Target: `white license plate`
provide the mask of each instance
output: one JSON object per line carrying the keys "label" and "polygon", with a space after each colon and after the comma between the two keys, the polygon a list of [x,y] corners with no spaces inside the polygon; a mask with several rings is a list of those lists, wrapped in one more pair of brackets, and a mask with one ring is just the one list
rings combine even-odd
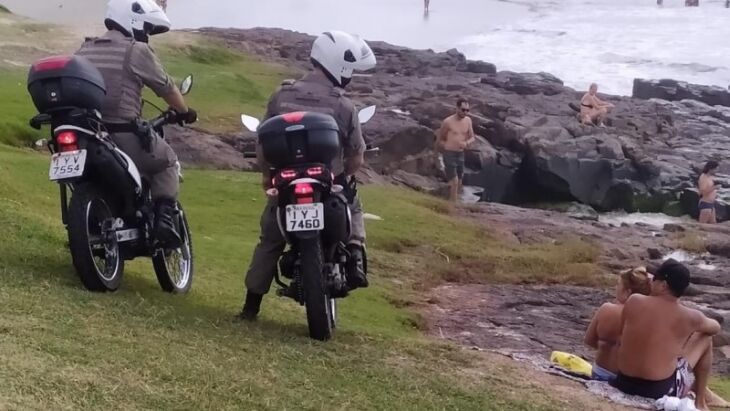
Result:
{"label": "white license plate", "polygon": [[286,232],[311,231],[324,230],[324,207],[322,203],[310,204],[286,205]]}
{"label": "white license plate", "polygon": [[49,172],[49,177],[51,181],[54,181],[78,177],[82,176],[85,168],[87,152],[86,150],[76,150],[78,151],[73,151],[57,153],[53,155]]}

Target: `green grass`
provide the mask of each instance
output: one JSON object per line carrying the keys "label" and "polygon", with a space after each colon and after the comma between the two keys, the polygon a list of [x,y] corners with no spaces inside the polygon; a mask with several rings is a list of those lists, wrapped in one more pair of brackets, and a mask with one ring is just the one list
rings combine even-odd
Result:
{"label": "green grass", "polygon": [[[258,234],[258,218],[263,202],[256,174],[188,170],[182,197],[192,224],[198,266],[192,293],[186,296],[167,296],[159,290],[147,260],[128,265],[123,290],[110,295],[91,294],[82,289],[72,269],[59,217],[56,186],[47,181],[47,156],[0,145],[0,226],[5,227],[0,248],[0,301],[0,381],[0,408],[83,409],[461,409],[527,410],[558,409],[552,398],[536,385],[513,386],[517,370],[481,361],[459,349],[425,340],[415,327],[417,315],[387,302],[416,285],[419,274],[428,275],[430,260],[417,252],[419,245],[442,242],[444,252],[453,253],[461,247],[465,256],[475,251],[484,233],[471,230],[468,224],[431,208],[431,198],[391,188],[366,187],[363,196],[369,211],[384,217],[383,222],[369,222],[374,286],[341,303],[341,323],[335,340],[324,345],[307,339],[303,310],[291,302],[267,296],[260,322],[250,325],[230,321],[241,305],[243,275]],[[392,248],[407,238],[410,245],[398,251]]]}
{"label": "green grass", "polygon": [[[230,50],[221,42],[205,38],[199,35],[184,33],[173,33],[154,39],[152,44],[169,73],[179,81],[188,74],[194,74],[195,82],[192,92],[186,98],[190,106],[198,110],[200,121],[196,126],[212,132],[237,133],[241,132],[240,113],[262,116],[267,100],[283,79],[298,76],[290,69],[279,65],[262,63],[249,56]],[[5,63],[0,58],[0,109],[4,110],[0,121],[0,143],[26,147],[47,134],[30,129],[27,122],[36,112],[26,88],[27,72],[30,63],[36,59],[54,54],[72,53],[81,43],[82,39],[66,31],[63,27],[43,25],[9,15],[0,22],[0,37],[13,40],[11,45],[0,45],[0,50],[11,63]],[[144,96],[164,109],[166,105],[148,90]],[[159,113],[149,105],[145,110],[145,117],[153,117]]]}
{"label": "green grass", "polygon": [[[496,357],[486,358],[423,337],[419,312],[411,307],[429,287],[445,281],[595,283],[596,248],[574,239],[551,245],[510,245],[488,230],[457,217],[448,204],[416,193],[388,187],[363,187],[366,210],[385,219],[368,223],[369,249],[373,286],[340,303],[341,320],[335,340],[323,345],[307,339],[303,308],[271,296],[266,298],[261,320],[254,325],[232,322],[243,300],[243,276],[258,236],[258,221],[263,202],[258,175],[242,173],[188,170],[182,196],[193,228],[197,269],[192,293],[173,297],[160,292],[148,260],[129,263],[121,291],[103,296],[83,290],[72,268],[60,219],[56,185],[47,181],[48,156],[5,145],[28,145],[43,135],[25,126],[35,112],[25,89],[26,69],[0,65],[0,225],[4,230],[0,248],[0,382],[0,409],[457,409],[534,410],[562,409],[580,400],[559,398],[523,375],[524,371]],[[240,112],[261,115],[267,99],[282,79],[293,75],[288,68],[266,64],[227,49],[223,44],[194,35],[177,33],[155,46],[172,74],[179,79],[193,72],[196,85],[188,100],[201,114],[200,127],[219,132],[238,132]],[[67,52],[78,46],[61,28],[53,31],[64,46],[51,47],[46,33],[27,21],[0,26],[2,36],[28,42],[10,55],[14,61],[29,62],[44,52],[34,46]]]}
{"label": "green grass", "polygon": [[717,394],[721,397],[725,399],[730,398],[730,378],[724,377],[714,377],[710,383],[710,388]]}
{"label": "green grass", "polygon": [[160,48],[160,57],[173,76],[180,79],[192,73],[195,79],[195,85],[187,100],[200,114],[199,127],[215,132],[239,132],[242,128],[240,121],[240,114],[245,113],[256,116],[263,115],[264,108],[270,96],[284,78],[298,76],[286,67],[258,62],[252,58],[230,50],[221,43],[193,36],[190,44],[166,44]]}
{"label": "green grass", "polygon": [[2,116],[0,119],[0,144],[23,145],[30,145],[36,140],[40,138],[43,134],[29,127],[28,122],[30,118],[37,114],[26,88],[26,75],[18,70],[5,69],[0,66],[0,110],[2,110]]}
{"label": "green grass", "polygon": [[0,5],[0,13],[10,14],[11,13],[9,9],[5,6],[1,4]]}

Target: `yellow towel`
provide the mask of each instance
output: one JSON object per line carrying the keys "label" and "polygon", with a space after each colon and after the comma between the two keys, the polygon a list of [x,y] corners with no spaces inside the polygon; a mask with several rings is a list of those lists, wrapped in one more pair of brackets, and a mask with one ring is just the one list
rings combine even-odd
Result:
{"label": "yellow towel", "polygon": [[551,354],[550,361],[566,370],[576,374],[583,375],[590,378],[592,374],[592,365],[580,357],[572,354],[558,351],[555,351]]}

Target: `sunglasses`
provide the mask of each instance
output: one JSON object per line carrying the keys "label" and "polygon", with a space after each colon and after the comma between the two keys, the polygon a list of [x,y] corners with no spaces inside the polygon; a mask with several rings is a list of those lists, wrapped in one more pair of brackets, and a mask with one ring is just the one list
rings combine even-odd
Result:
{"label": "sunglasses", "polygon": [[462,111],[460,112],[464,112],[466,113],[470,112],[470,109],[462,109],[464,108],[460,109]]}

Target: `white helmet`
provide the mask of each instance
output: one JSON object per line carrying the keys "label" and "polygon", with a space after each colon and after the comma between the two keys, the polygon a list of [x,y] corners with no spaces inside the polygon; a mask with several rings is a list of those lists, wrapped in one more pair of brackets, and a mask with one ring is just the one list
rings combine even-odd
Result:
{"label": "white helmet", "polygon": [[365,71],[376,67],[376,57],[367,43],[358,36],[339,31],[330,31],[322,34],[315,40],[311,53],[311,58],[314,63],[320,66],[337,86],[344,87],[350,82],[354,71]]}
{"label": "white helmet", "polygon": [[139,41],[147,42],[149,36],[164,33],[170,30],[171,26],[171,22],[166,14],[158,4],[153,0],[109,0],[105,23],[108,29],[116,29],[121,31],[128,36],[132,36]]}

